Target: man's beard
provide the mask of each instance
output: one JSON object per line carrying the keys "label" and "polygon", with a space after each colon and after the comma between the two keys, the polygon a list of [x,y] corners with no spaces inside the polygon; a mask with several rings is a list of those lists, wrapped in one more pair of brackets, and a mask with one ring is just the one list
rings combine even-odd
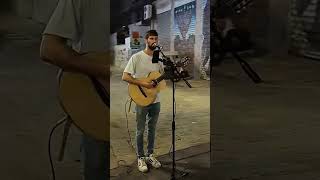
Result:
{"label": "man's beard", "polygon": [[153,51],[154,50],[156,49],[156,43],[155,42],[150,45],[148,43],[148,48]]}
{"label": "man's beard", "polygon": [[154,50],[156,49],[156,46],[148,45],[148,48],[153,51]]}

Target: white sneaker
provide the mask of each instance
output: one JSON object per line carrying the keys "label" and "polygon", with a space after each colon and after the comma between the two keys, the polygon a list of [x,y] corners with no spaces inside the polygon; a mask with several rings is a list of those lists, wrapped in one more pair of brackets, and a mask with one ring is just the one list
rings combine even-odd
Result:
{"label": "white sneaker", "polygon": [[142,158],[138,158],[138,167],[139,171],[143,172],[147,172],[148,171],[148,167],[147,166],[145,157],[140,157]]}
{"label": "white sneaker", "polygon": [[155,158],[153,154],[150,154],[149,157],[146,157],[146,161],[149,165],[150,164],[155,168],[160,168],[161,167],[161,163]]}

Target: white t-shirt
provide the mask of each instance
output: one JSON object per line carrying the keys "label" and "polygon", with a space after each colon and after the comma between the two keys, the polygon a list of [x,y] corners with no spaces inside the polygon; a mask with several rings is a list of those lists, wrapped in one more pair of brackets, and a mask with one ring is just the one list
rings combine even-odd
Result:
{"label": "white t-shirt", "polygon": [[68,39],[74,50],[75,50],[81,53],[84,53],[92,51],[104,51],[109,50],[110,46],[110,1],[106,0],[59,0],[59,1],[43,33],[44,34],[51,34],[60,36]]}
{"label": "white t-shirt", "polygon": [[[124,72],[129,73],[135,78],[142,78],[147,77],[150,72],[159,71],[157,72],[163,73],[163,65],[159,60],[159,63],[152,63],[152,56],[147,55],[144,51],[141,51],[137,53],[133,55],[132,55],[127,64],[124,70]],[[159,98],[159,94],[157,94],[157,97],[154,103],[160,102]]]}

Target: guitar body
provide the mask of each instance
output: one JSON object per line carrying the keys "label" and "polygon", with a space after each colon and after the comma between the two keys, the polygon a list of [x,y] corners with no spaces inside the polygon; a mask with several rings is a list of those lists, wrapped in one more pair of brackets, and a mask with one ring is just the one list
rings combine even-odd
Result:
{"label": "guitar body", "polygon": [[[140,87],[136,85],[132,84],[130,84],[128,85],[128,89],[129,95],[136,104],[142,106],[147,106],[154,102],[157,96],[157,93],[166,88],[166,82],[164,81],[160,81],[156,87],[154,88],[149,89],[144,87]],[[151,81],[156,79],[160,77],[161,75],[160,73],[155,71],[156,72],[153,72],[149,73],[148,77],[144,78],[139,78],[139,80],[147,82],[151,82]]]}
{"label": "guitar body", "polygon": [[[94,79],[86,75],[79,73],[68,72],[61,70],[58,75],[59,87],[59,97],[60,103],[65,111],[69,116],[74,124],[82,131],[86,134],[96,139],[105,141],[109,141],[110,98],[109,95],[109,77],[103,80]],[[84,56],[92,57],[92,60],[101,63],[107,63],[107,57],[102,54],[88,54]]]}

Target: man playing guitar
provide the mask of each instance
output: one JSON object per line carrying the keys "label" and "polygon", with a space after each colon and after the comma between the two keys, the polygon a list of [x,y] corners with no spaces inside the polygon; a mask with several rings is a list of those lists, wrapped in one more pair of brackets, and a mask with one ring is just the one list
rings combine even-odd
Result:
{"label": "man playing guitar", "polygon": [[[145,106],[141,106],[136,103],[136,120],[137,124],[136,129],[136,148],[138,160],[138,167],[139,171],[144,172],[148,171],[147,163],[151,164],[153,167],[157,168],[161,167],[161,163],[154,157],[154,146],[156,126],[158,120],[160,109],[160,104],[159,97],[158,93],[154,101],[154,102],[149,105]],[[153,88],[157,85],[152,82],[148,82],[139,80],[139,78],[147,77],[149,73],[157,71],[163,72],[163,67],[161,63],[152,63],[153,53],[156,47],[155,46],[158,42],[158,33],[154,30],[149,30],[145,36],[145,40],[146,48],[143,50],[135,54],[130,58],[128,63],[123,73],[122,80],[135,85],[149,89]],[[147,155],[144,154],[144,145],[143,143],[146,120],[147,120],[148,132],[148,138]]]}
{"label": "man playing guitar", "polygon": [[[44,31],[40,49],[40,56],[43,61],[57,66],[66,71],[76,72],[100,79],[104,79],[109,85],[110,68],[110,63],[107,58],[105,64],[96,63],[91,59],[85,56],[81,56],[81,54],[91,52],[103,52],[108,50],[110,31],[109,22],[110,2],[105,0],[59,0],[58,4],[49,21]],[[109,141],[99,140],[92,137],[84,133],[81,143],[82,147],[83,175],[85,180],[104,180],[109,179]],[[105,121],[108,121],[109,117],[105,117]]]}

